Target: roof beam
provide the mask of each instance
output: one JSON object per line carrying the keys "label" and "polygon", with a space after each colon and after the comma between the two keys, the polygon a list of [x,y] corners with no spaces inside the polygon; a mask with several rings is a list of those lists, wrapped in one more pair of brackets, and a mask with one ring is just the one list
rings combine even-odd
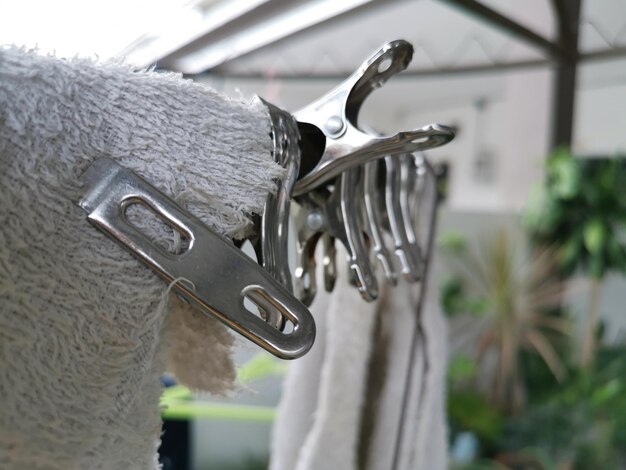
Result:
{"label": "roof beam", "polygon": [[140,37],[118,54],[125,57],[128,62],[140,67],[147,67],[155,64],[162,58],[177,51],[191,43],[215,31],[240,18],[254,13],[273,0],[230,0],[216,2],[203,13],[197,9],[188,9],[186,17],[176,19],[166,29],[155,34],[149,33]]}
{"label": "roof beam", "polygon": [[506,16],[503,15],[475,0],[443,0],[443,1],[461,9],[486,22],[510,34],[539,49],[546,54],[549,58],[556,59],[560,58],[564,54],[560,46],[547,39]]}
{"label": "roof beam", "polygon": [[386,2],[382,0],[301,0],[288,2],[277,2],[275,11],[269,11],[263,16],[255,17],[250,24],[241,25],[233,30],[223,29],[220,34],[208,35],[184,48],[162,59],[158,65],[188,74],[196,74],[216,67],[231,60],[299,33],[367,6],[380,6]]}
{"label": "roof beam", "polygon": [[581,4],[581,0],[553,0],[552,3],[558,20],[559,44],[563,54],[557,62],[553,95],[554,97],[552,116],[552,137],[551,141],[552,147],[564,145],[571,146],[573,137],[573,131],[576,95],[576,81],[578,64],[580,59],[579,54],[578,44]]}
{"label": "roof beam", "polygon": [[[440,67],[429,69],[406,70],[393,79],[403,79],[448,76],[463,74],[473,74],[503,72],[522,69],[553,66],[554,62],[547,59],[540,59],[536,60],[525,60],[508,62],[481,64],[474,64],[463,66]],[[309,74],[294,74],[272,75],[271,79],[282,80],[343,80],[354,71],[345,71],[345,72]],[[626,58],[626,47],[605,49],[579,54],[579,62],[587,62],[603,60],[612,60]],[[218,69],[205,73],[209,76],[237,79],[268,79],[268,76],[262,73],[232,74],[223,72]],[[205,74],[192,75],[197,78]]]}

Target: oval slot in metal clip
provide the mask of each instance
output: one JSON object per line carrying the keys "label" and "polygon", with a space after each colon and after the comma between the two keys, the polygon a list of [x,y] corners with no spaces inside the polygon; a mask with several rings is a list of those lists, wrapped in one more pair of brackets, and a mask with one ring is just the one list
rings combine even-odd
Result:
{"label": "oval slot in metal clip", "polygon": [[[79,204],[87,213],[89,222],[122,245],[170,284],[174,282],[173,289],[185,299],[205,313],[210,314],[264,349],[283,359],[292,359],[304,355],[312,346],[315,336],[315,323],[308,309],[266,271],[226,239],[215,233],[200,221],[140,177],[106,157],[98,160],[80,177],[85,191]],[[181,254],[173,254],[159,247],[127,219],[125,211],[131,204],[142,204],[151,210],[165,223],[189,237],[189,247]],[[243,305],[246,297],[270,318],[280,314],[294,326],[292,332],[284,333],[247,309]]]}
{"label": "oval slot in metal clip", "polygon": [[386,44],[362,64],[357,71],[341,84],[311,104],[293,114],[295,118],[301,125],[301,132],[307,131],[317,135],[321,132],[325,139],[324,146],[318,144],[321,154],[306,146],[302,150],[302,169],[306,172],[300,175],[294,189],[294,196],[302,195],[330,180],[334,179],[344,171],[372,160],[388,155],[411,153],[444,145],[454,137],[454,131],[446,126],[432,124],[419,129],[399,133],[393,136],[381,137],[365,132],[358,127],[358,114],[365,99],[376,89],[380,87],[392,76],[405,69],[412,59],[413,47],[406,41],[398,40]]}

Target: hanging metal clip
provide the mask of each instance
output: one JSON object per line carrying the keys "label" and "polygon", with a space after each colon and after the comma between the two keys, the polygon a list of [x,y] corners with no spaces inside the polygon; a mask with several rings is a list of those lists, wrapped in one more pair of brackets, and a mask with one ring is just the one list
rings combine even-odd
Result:
{"label": "hanging metal clip", "polygon": [[[277,192],[268,194],[262,215],[254,217],[255,227],[254,234],[250,239],[260,265],[289,291],[293,293],[293,285],[288,258],[288,244],[291,195],[298,176],[300,161],[299,136],[297,124],[291,115],[261,98],[256,98],[267,107],[271,125],[274,161],[286,169],[286,179],[277,182]],[[285,326],[284,317],[276,312],[268,313],[268,322],[280,330]]]}
{"label": "hanging metal clip", "polygon": [[317,142],[317,145],[302,145],[302,157],[301,174],[295,186],[294,195],[301,195],[336,177],[344,171],[383,156],[404,153],[411,153],[444,145],[454,137],[454,131],[446,126],[432,124],[419,129],[399,133],[393,136],[379,137],[363,131],[358,126],[358,115],[363,102],[375,89],[380,87],[392,76],[405,69],[412,59],[413,47],[406,41],[398,40],[386,44],[362,64],[356,72],[345,81],[325,95],[306,107],[293,114],[299,123],[304,142]]}
{"label": "hanging metal clip", "polygon": [[361,168],[357,167],[342,173],[335,181],[331,192],[325,188],[316,189],[298,198],[298,206],[296,206],[294,223],[297,230],[297,244],[296,295],[308,306],[316,295],[314,251],[321,236],[330,236],[324,239],[325,287],[332,290],[336,269],[334,265],[334,239],[338,240],[345,246],[348,256],[348,263],[351,280],[357,287],[364,300],[373,302],[378,296],[378,285],[374,269],[370,261],[368,247],[363,228],[364,224],[363,191]]}
{"label": "hanging metal clip", "polygon": [[[289,359],[300,357],[311,348],[315,337],[315,323],[308,309],[268,273],[226,239],[215,233],[200,221],[140,177],[109,159],[103,158],[98,160],[80,177],[85,191],[79,204],[88,214],[89,222],[122,245],[170,284],[178,294],[205,313],[215,317],[253,342],[280,358]],[[138,203],[175,230],[183,234],[190,241],[183,253],[172,253],[160,247],[127,218],[127,208]],[[293,326],[291,332],[282,332],[266,320],[281,316]],[[248,310],[244,305],[245,298],[258,307],[261,317]]]}

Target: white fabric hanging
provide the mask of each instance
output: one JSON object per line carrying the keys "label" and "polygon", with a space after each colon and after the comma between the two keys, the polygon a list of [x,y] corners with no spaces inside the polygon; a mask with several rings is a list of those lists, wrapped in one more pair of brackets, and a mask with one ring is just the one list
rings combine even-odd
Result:
{"label": "white fabric hanging", "polygon": [[[343,271],[330,297],[312,305],[317,322],[325,318],[323,325],[318,328],[318,336],[311,356],[293,362],[286,377],[272,437],[270,470],[353,469],[381,470],[394,468],[444,470],[447,466],[447,429],[445,417],[446,326],[438,302],[437,287],[433,280],[427,289],[424,307],[420,319],[416,315],[419,286],[401,281],[397,287],[390,288],[380,279],[380,296],[378,302],[364,303],[355,288],[347,283]],[[409,367],[412,379],[408,385],[406,409],[402,406]],[[421,332],[411,352],[413,331],[419,324]],[[343,250],[338,250],[338,261],[343,260]]]}
{"label": "white fabric hanging", "polygon": [[[377,342],[387,346],[385,365],[378,364],[373,371],[384,375],[383,384],[376,400],[377,405],[372,407],[374,415],[371,435],[367,449],[367,470],[394,468],[400,470],[426,468],[436,470],[447,468],[447,445],[448,441],[445,405],[446,394],[445,381],[447,358],[447,328],[439,302],[436,257],[432,262],[426,283],[421,316],[417,318],[417,309],[420,287],[413,284],[401,283],[393,289],[387,306],[384,311]],[[418,326],[418,334],[413,344],[413,329]]]}
{"label": "white fabric hanging", "polygon": [[[376,316],[378,303],[364,303],[357,290],[347,282],[346,272],[341,272],[329,300],[325,299],[329,294],[321,293],[322,300],[316,300],[312,308],[318,325],[314,356],[293,361],[288,372],[272,440],[271,470],[306,470],[338,468],[349,470],[357,469],[361,411],[365,394],[372,330]],[[337,246],[337,261],[340,265],[346,258],[345,249]],[[294,430],[295,439],[289,437]]]}
{"label": "white fabric hanging", "polygon": [[175,75],[133,71],[119,64],[98,65],[88,60],[62,60],[15,48],[0,48],[0,395],[3,401],[0,416],[0,461],[3,469],[145,469],[158,467],[156,456],[161,424],[158,403],[161,388],[158,380],[166,362],[182,382],[192,387],[217,392],[232,390],[235,372],[230,355],[234,338],[223,325],[173,298],[169,305],[164,296],[167,286],[121,247],[90,226],[83,211],[76,204],[80,191],[76,178],[98,157],[110,157],[139,174],[217,231],[229,236],[243,235],[250,226],[249,213],[261,211],[266,197],[284,171],[273,162],[269,120],[265,108],[225,98],[214,92]]}

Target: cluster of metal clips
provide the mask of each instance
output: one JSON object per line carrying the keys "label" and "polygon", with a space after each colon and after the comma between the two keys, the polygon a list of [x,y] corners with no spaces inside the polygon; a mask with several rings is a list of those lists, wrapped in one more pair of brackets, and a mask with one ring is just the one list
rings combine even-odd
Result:
{"label": "cluster of metal clips", "polygon": [[[287,178],[279,184],[277,193],[268,196],[263,214],[257,217],[255,234],[250,239],[256,251],[258,265],[231,242],[216,234],[198,219],[140,177],[109,159],[99,159],[82,175],[83,193],[79,204],[87,213],[91,223],[123,246],[168,282],[179,296],[273,354],[284,359],[300,357],[310,349],[315,339],[315,323],[307,307],[316,295],[314,248],[321,238],[324,246],[324,283],[327,290],[332,290],[337,274],[334,245],[337,239],[347,248],[350,277],[365,300],[372,301],[379,293],[372,256],[380,261],[387,279],[392,285],[398,281],[398,269],[410,281],[418,281],[423,273],[423,255],[416,225],[421,215],[434,210],[432,170],[418,151],[443,145],[453,138],[453,130],[436,124],[386,137],[376,136],[357,127],[358,113],[365,98],[391,76],[406,68],[412,56],[412,46],[404,41],[395,41],[387,44],[371,57],[346,81],[312,104],[292,115],[266,102],[272,126],[275,161],[286,168]],[[188,240],[188,245],[183,252],[172,253],[157,245],[127,218],[127,209],[134,204],[142,205]],[[290,207],[292,199],[297,241],[298,263],[293,283],[288,261],[288,242]],[[390,239],[397,260],[396,264],[386,244]]]}
{"label": "cluster of metal clips", "polygon": [[[293,220],[297,237],[297,265],[293,283],[289,273],[274,274],[285,286],[292,287],[296,296],[306,305],[310,305],[316,293],[315,251],[319,241],[323,243],[324,287],[329,291],[333,289],[337,273],[335,242],[342,242],[348,254],[348,269],[351,280],[366,301],[377,299],[379,290],[373,260],[378,259],[388,283],[396,285],[400,272],[409,282],[419,281],[424,273],[424,240],[419,235],[423,230],[419,223],[423,216],[433,211],[436,199],[433,171],[420,151],[444,145],[455,136],[450,128],[435,124],[385,137],[358,127],[358,117],[362,104],[372,91],[380,87],[392,76],[405,69],[412,58],[413,48],[409,43],[399,40],[386,44],[363,63],[353,75],[322,97],[293,114],[300,132],[299,153],[291,152],[291,158],[301,160],[289,168],[300,167],[300,172],[293,188]],[[287,237],[289,217],[276,218],[271,210],[263,214],[263,219],[272,218],[257,232],[269,240],[281,238],[265,231],[268,226]],[[273,250],[274,261],[259,255],[259,259],[272,272],[277,264],[287,265],[286,237],[280,250]],[[285,134],[285,122],[281,121],[281,128],[274,127],[274,135],[284,135],[286,142],[294,138],[293,132]],[[276,152],[278,161],[285,165],[283,147],[278,146]],[[280,111],[270,106],[273,123]],[[288,201],[286,197],[280,213],[286,214]]]}

